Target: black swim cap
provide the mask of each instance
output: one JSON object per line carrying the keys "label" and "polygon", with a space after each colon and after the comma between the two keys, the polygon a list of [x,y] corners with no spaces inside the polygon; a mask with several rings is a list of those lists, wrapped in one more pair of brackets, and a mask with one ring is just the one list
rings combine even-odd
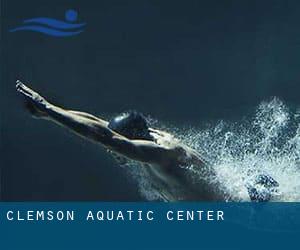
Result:
{"label": "black swim cap", "polygon": [[108,127],[112,130],[130,139],[134,139],[153,140],[153,139],[149,132],[148,128],[149,128],[147,119],[146,119],[144,115],[138,112],[134,111],[130,111],[128,112],[124,112],[110,120]]}

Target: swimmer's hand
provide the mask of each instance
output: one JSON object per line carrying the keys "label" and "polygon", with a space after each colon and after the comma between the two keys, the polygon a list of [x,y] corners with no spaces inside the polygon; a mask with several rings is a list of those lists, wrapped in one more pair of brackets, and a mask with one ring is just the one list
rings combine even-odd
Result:
{"label": "swimmer's hand", "polygon": [[34,91],[28,87],[19,80],[17,80],[16,83],[16,89],[25,99],[25,103],[26,107],[31,114],[36,118],[46,117],[47,115],[45,111],[47,107],[49,104],[44,98]]}

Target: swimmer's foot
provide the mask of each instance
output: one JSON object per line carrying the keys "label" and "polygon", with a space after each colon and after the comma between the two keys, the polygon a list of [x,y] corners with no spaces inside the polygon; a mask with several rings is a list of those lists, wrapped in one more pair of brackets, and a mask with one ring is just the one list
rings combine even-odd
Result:
{"label": "swimmer's foot", "polygon": [[248,192],[251,201],[262,202],[270,201],[271,200],[280,193],[278,192],[279,184],[279,183],[269,175],[265,174],[259,174],[254,180],[252,183],[247,183],[246,185]]}
{"label": "swimmer's foot", "polygon": [[27,109],[35,118],[39,118],[47,116],[46,112],[44,112],[48,103],[47,102],[44,98],[34,91],[21,82],[22,81],[17,80],[16,83],[16,89],[25,99],[25,105]]}

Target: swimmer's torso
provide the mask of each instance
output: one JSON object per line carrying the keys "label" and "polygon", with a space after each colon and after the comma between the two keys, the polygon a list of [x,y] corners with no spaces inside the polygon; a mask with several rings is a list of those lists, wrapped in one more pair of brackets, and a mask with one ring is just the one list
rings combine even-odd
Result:
{"label": "swimmer's torso", "polygon": [[150,165],[146,167],[152,182],[157,186],[159,192],[169,200],[224,200],[224,197],[219,194],[219,192],[215,192],[216,188],[211,186],[208,179],[205,178],[208,176],[201,176],[201,171],[203,170],[204,166],[191,165],[191,161],[193,150],[179,143],[181,142],[171,135],[165,132],[154,130],[156,131],[151,133],[156,143],[162,146],[175,149],[171,151],[175,154],[169,158],[174,159],[174,161],[169,161],[162,165]]}
{"label": "swimmer's torso", "polygon": [[153,184],[157,191],[161,194],[163,199],[170,201],[183,200],[192,201],[207,200],[224,200],[224,197],[221,197],[221,195],[216,193],[217,192],[211,191],[216,188],[211,186],[207,182],[209,181],[203,178],[196,173],[189,167],[177,166],[176,165],[165,167],[166,166],[150,165],[145,167]]}

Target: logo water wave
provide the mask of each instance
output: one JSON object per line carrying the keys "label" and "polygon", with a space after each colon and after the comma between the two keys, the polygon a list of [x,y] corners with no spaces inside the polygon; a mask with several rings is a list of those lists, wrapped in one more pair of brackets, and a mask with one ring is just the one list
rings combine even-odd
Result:
{"label": "logo water wave", "polygon": [[48,35],[58,37],[62,37],[73,36],[83,32],[83,27],[87,24],[83,23],[74,23],[77,19],[78,13],[74,10],[67,10],[65,13],[65,21],[63,21],[51,18],[41,17],[24,20],[23,23],[24,25],[11,29],[10,32],[23,31],[30,31],[39,32]]}

